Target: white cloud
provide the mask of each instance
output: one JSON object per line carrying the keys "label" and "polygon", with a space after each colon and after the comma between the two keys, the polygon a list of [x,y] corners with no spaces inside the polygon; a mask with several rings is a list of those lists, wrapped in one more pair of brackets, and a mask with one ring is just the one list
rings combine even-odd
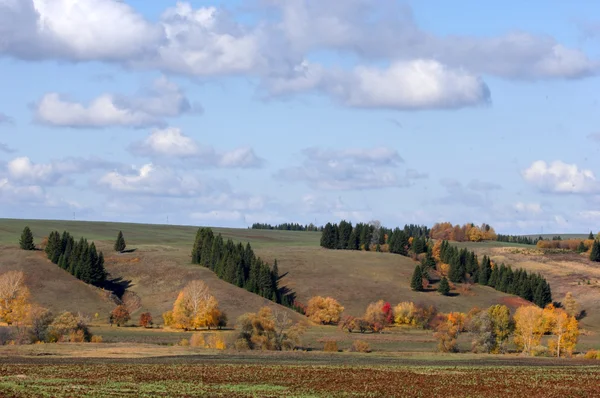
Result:
{"label": "white cloud", "polygon": [[238,211],[223,211],[213,210],[215,211],[203,212],[196,212],[191,214],[191,217],[197,220],[204,222],[219,222],[224,221],[228,222],[235,221],[245,221],[244,214]]}
{"label": "white cloud", "polygon": [[71,177],[74,174],[80,174],[89,172],[98,169],[104,169],[118,167],[115,163],[93,158],[86,159],[82,158],[67,158],[59,160],[54,160],[48,163],[34,163],[27,156],[14,158],[3,167],[4,171],[0,170],[0,175],[5,174],[15,183],[22,185],[30,184],[37,185],[64,185],[72,182]]}
{"label": "white cloud", "polygon": [[253,149],[245,147],[236,149],[222,153],[217,153],[214,148],[208,146],[202,147],[192,138],[182,133],[180,129],[176,128],[154,129],[151,134],[142,141],[133,143],[129,148],[133,154],[160,160],[170,159],[176,161],[184,160],[186,164],[210,166],[229,168],[246,168],[259,167],[263,165],[264,160],[256,155]]}
{"label": "white cloud", "polygon": [[490,90],[480,78],[460,69],[451,69],[434,60],[418,59],[407,61],[395,61],[387,67],[377,67],[357,66],[352,71],[338,70],[328,70],[318,65],[309,64],[306,61],[291,74],[273,77],[267,80],[264,87],[271,95],[283,95],[291,93],[313,90],[324,92],[346,106],[360,108],[384,108],[402,110],[429,109],[454,109],[488,103],[490,99]]}
{"label": "white cloud", "polygon": [[7,178],[0,178],[0,202],[5,203],[24,203],[39,202],[45,200],[45,193],[42,187],[35,185],[29,185],[23,186],[14,184]]}
{"label": "white cloud", "polygon": [[138,168],[134,168],[129,172],[123,172],[115,171],[107,173],[100,178],[98,182],[98,186],[117,192],[141,195],[172,197],[195,197],[210,191],[218,186],[215,182],[207,179],[202,181],[198,176],[188,173],[179,173],[170,168],[149,163]]}
{"label": "white cloud", "polygon": [[104,94],[94,99],[87,105],[66,99],[57,93],[48,93],[38,102],[36,112],[36,120],[47,125],[77,128],[100,128],[114,126],[141,127],[166,125],[163,118],[176,116],[194,111],[192,107],[180,88],[163,77],[156,80],[151,88],[145,90],[137,96],[127,96],[111,94]]}
{"label": "white cloud", "polygon": [[518,202],[514,205],[514,209],[519,212],[521,212],[533,214],[539,214],[543,212],[541,205],[538,203],[528,203]]}
{"label": "white cloud", "polygon": [[579,169],[576,164],[568,164],[561,161],[555,161],[549,164],[541,160],[532,163],[530,167],[522,172],[523,179],[533,185],[543,192],[581,194],[590,194],[600,192],[600,186],[593,172],[588,169]]}
{"label": "white cloud", "polygon": [[338,150],[326,150],[312,147],[302,150],[305,159],[301,166],[285,168],[280,170],[275,174],[276,178],[291,182],[302,181],[308,183],[313,189],[332,190],[358,190],[408,186],[410,182],[408,178],[412,173],[402,178],[397,175],[393,169],[398,167],[403,161],[397,151],[386,148],[372,148],[362,149],[354,148]]}

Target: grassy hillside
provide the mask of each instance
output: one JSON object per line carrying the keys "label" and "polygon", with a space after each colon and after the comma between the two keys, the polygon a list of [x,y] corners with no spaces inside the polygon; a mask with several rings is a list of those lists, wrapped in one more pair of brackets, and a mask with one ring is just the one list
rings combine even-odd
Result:
{"label": "grassy hillside", "polygon": [[[346,308],[348,314],[360,315],[370,302],[383,299],[394,304],[406,300],[435,305],[442,311],[467,311],[474,306],[486,307],[496,303],[519,304],[515,298],[489,288],[477,286],[454,297],[443,297],[434,292],[413,292],[410,288],[410,279],[416,263],[408,258],[392,254],[364,252],[327,250],[319,247],[320,233],[264,230],[228,229],[214,228],[215,232],[238,241],[249,241],[259,256],[270,262],[277,258],[282,276],[281,283],[296,291],[299,299],[306,303],[313,295],[328,295],[337,298]],[[205,280],[232,320],[242,313],[259,307],[270,302],[220,280],[210,270],[190,264],[190,251],[197,227],[62,221],[2,220],[0,224],[0,242],[7,245],[6,255],[20,259],[19,263],[24,261],[23,252],[16,248],[19,234],[25,225],[30,225],[37,243],[53,229],[70,231],[76,237],[82,235],[96,242],[98,248],[105,252],[107,269],[113,277],[119,277],[129,283],[129,289],[142,297],[142,311],[149,310],[156,316],[171,308],[178,292],[189,280],[197,278]],[[129,248],[136,248],[135,252],[123,254],[112,253],[112,245],[119,229],[123,232]],[[49,286],[41,285],[40,297],[53,301],[55,306],[67,305],[69,296],[57,295]],[[66,281],[73,277],[43,259],[40,252],[36,261],[53,270],[52,281],[57,273]],[[86,308],[102,310],[105,314],[108,304],[103,307],[98,304],[89,304]],[[36,267],[26,269],[28,274],[35,275]],[[4,263],[0,267],[0,271],[10,268]]]}

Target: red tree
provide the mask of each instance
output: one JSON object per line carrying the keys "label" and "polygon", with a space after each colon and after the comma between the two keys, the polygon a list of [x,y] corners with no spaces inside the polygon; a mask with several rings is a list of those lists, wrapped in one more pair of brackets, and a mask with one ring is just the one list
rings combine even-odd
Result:
{"label": "red tree", "polygon": [[386,325],[390,325],[394,323],[394,315],[392,307],[390,303],[386,301],[382,308],[382,312],[384,313],[384,321]]}

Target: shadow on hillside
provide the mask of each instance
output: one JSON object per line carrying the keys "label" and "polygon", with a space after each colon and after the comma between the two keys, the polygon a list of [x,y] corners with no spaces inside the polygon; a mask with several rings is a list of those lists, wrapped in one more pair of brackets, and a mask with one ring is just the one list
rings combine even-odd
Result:
{"label": "shadow on hillside", "polygon": [[107,279],[104,285],[104,289],[112,291],[120,300],[122,298],[127,289],[133,286],[130,280],[125,280],[121,277],[111,279]]}
{"label": "shadow on hillside", "polygon": [[134,249],[129,249],[121,251],[120,254],[132,253],[136,251],[138,249],[136,248],[132,248]]}

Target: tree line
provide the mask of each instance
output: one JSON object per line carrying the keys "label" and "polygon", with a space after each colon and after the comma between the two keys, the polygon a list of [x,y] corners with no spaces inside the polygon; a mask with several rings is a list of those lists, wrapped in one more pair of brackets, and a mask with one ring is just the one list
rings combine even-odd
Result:
{"label": "tree line", "polygon": [[274,230],[299,231],[322,231],[324,227],[320,226],[316,226],[312,223],[305,225],[300,224],[296,223],[284,223],[273,226],[274,225],[263,223],[255,223],[251,225],[251,229]]}
{"label": "tree line", "polygon": [[496,240],[500,242],[513,243],[531,245],[536,245],[540,241],[545,239],[541,236],[534,239],[528,236],[512,235],[508,235],[498,234]]}
{"label": "tree line", "polygon": [[107,273],[104,267],[104,256],[102,252],[98,252],[94,243],[90,243],[82,236],[78,242],[66,230],[61,234],[57,231],[52,231],[48,237],[48,241],[45,250],[48,259],[77,278],[85,282],[96,286],[100,286],[106,281]]}
{"label": "tree line", "polygon": [[550,284],[539,274],[528,273],[523,269],[513,270],[511,266],[493,264],[490,258],[484,255],[480,263],[476,254],[464,248],[460,249],[450,245],[448,241],[443,241],[438,245],[440,262],[449,265],[448,277],[451,282],[457,283],[470,282],[492,287],[502,292],[515,295],[532,302],[542,308],[553,302]]}
{"label": "tree line", "polygon": [[197,232],[192,251],[192,263],[204,266],[212,270],[221,279],[280,304],[291,307],[296,295],[290,291],[284,291],[278,287],[279,275],[277,260],[275,260],[272,267],[260,258],[256,256],[249,243],[244,246],[241,242],[236,244],[229,238],[226,242],[220,234],[215,236],[211,228],[201,227]]}

